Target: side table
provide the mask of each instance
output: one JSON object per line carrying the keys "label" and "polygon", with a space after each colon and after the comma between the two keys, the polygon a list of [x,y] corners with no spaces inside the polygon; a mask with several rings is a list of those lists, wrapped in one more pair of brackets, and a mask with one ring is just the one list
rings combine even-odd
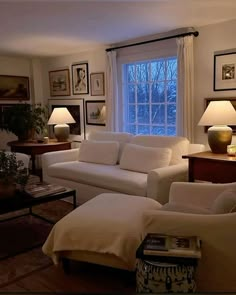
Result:
{"label": "side table", "polygon": [[12,153],[13,152],[19,152],[27,154],[31,156],[32,166],[32,174],[36,174],[36,165],[35,163],[36,155],[40,155],[47,152],[62,150],[66,150],[71,149],[71,142],[67,141],[68,142],[60,142],[53,140],[51,140],[47,143],[39,143],[36,141],[27,141],[29,142],[14,141],[8,142],[8,144],[11,148]]}
{"label": "side table", "polygon": [[189,167],[189,182],[193,182],[197,180],[207,181],[215,183],[225,183],[236,182],[236,157],[229,156],[226,154],[215,154],[210,151],[201,152],[182,156],[183,159],[188,159]]}

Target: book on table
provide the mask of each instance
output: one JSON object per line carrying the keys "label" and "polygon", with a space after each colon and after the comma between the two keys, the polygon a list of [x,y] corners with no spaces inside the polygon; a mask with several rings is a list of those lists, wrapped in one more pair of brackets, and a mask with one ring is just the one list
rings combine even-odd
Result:
{"label": "book on table", "polygon": [[55,184],[51,184],[45,183],[39,182],[41,183],[28,184],[25,189],[26,193],[27,193],[34,197],[40,197],[48,195],[50,195],[65,191],[66,189],[65,187]]}
{"label": "book on table", "polygon": [[201,246],[200,239],[195,236],[176,236],[168,235],[153,233],[149,233],[145,238],[139,248],[143,256],[160,256],[171,257],[194,258],[201,258]]}

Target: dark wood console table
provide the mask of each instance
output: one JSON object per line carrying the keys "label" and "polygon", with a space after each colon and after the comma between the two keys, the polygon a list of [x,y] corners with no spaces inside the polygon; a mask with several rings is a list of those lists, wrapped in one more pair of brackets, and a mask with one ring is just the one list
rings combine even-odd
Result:
{"label": "dark wood console table", "polygon": [[39,143],[36,141],[22,142],[18,141],[14,141],[8,142],[8,144],[11,148],[12,153],[13,152],[19,152],[27,154],[31,156],[32,166],[32,174],[36,174],[36,167],[35,163],[36,155],[40,155],[47,152],[62,150],[66,150],[71,149],[71,142],[60,142],[53,140],[51,140],[47,143]]}
{"label": "dark wood console table", "polygon": [[215,154],[210,151],[201,152],[182,156],[183,159],[188,159],[189,163],[189,182],[193,182],[197,180],[207,181],[215,183],[221,183],[236,182],[236,157],[229,156],[226,154]]}

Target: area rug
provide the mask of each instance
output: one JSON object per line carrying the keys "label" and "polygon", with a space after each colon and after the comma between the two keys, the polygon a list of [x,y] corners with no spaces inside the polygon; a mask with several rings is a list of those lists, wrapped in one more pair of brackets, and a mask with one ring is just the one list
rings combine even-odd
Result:
{"label": "area rug", "polygon": [[[31,216],[24,216],[22,217],[15,218],[5,222],[0,222],[1,243],[0,244],[0,288],[18,280],[34,272],[47,267],[51,265],[52,263],[50,258],[43,254],[41,247],[48,235],[53,225],[41,219]],[[34,212],[43,216],[51,220],[57,221],[72,210],[72,204],[62,201],[56,201],[49,203],[40,205],[34,208]],[[25,210],[3,216],[8,218],[25,212]],[[4,219],[2,215],[0,219]]]}

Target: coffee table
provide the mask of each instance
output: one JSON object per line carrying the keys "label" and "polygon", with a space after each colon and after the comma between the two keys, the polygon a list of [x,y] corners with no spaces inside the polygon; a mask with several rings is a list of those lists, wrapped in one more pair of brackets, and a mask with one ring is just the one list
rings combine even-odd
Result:
{"label": "coffee table", "polygon": [[11,212],[23,209],[29,208],[29,212],[25,214],[21,215],[19,215],[1,220],[0,222],[5,221],[25,215],[31,215],[42,219],[48,222],[53,223],[55,223],[54,222],[43,217],[35,213],[33,213],[32,208],[34,206],[66,198],[71,197],[73,198],[73,208],[75,209],[77,205],[76,202],[76,191],[73,189],[67,188],[66,187],[64,191],[46,195],[38,197],[35,197],[30,194],[23,191],[16,191],[15,195],[13,197],[5,198],[0,199],[0,214],[10,213]]}

